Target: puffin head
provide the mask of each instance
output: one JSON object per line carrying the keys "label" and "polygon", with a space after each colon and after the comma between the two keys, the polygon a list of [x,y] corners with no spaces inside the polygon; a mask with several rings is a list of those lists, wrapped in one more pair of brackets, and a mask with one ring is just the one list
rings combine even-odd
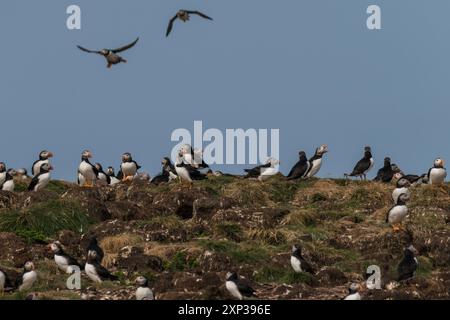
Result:
{"label": "puffin head", "polygon": [[275,167],[275,166],[280,164],[280,161],[272,157],[270,157],[266,162],[266,164],[270,164],[272,166],[270,167]]}
{"label": "puffin head", "polygon": [[130,162],[132,161],[132,157],[131,153],[126,152],[126,154],[125,152],[122,156],[122,162]]}
{"label": "puffin head", "polygon": [[445,164],[445,161],[443,159],[439,158],[437,158],[434,162],[434,167],[439,168],[443,168]]}
{"label": "puffin head", "polygon": [[328,152],[328,146],[326,145],[321,145],[317,150],[317,154],[320,155],[322,155]]}
{"label": "puffin head", "polygon": [[226,276],[226,281],[230,281],[237,280],[238,278],[238,276],[236,272],[228,272]]}
{"label": "puffin head", "polygon": [[87,260],[89,261],[93,261],[97,260],[98,254],[97,256],[97,252],[93,250],[89,250],[87,256]]}
{"label": "puffin head", "polygon": [[55,254],[61,251],[62,247],[61,243],[58,241],[56,241],[54,242],[49,245],[49,249]]}
{"label": "puffin head", "polygon": [[410,196],[408,194],[404,193],[403,193],[399,195],[398,199],[398,203],[405,203],[409,201],[410,200]]}
{"label": "puffin head", "polygon": [[16,170],[11,168],[12,169],[8,169],[7,172],[7,174],[12,177],[16,176],[17,175],[17,171]]}
{"label": "puffin head", "polygon": [[107,172],[108,175],[115,175],[115,171],[113,167],[109,166],[111,167],[108,167]]}
{"label": "puffin head", "polygon": [[31,271],[35,270],[35,267],[33,262],[29,261],[27,262],[26,262],[24,266],[24,270],[28,272]]}
{"label": "puffin head", "polygon": [[106,49],[104,49],[100,51],[101,54],[106,57],[107,56],[109,55],[110,51]]}
{"label": "puffin head", "polygon": [[147,278],[143,276],[140,276],[136,278],[135,282],[138,286],[143,287],[148,287],[148,282]]}
{"label": "puffin head", "polygon": [[405,249],[405,255],[410,255],[412,254],[413,256],[418,255],[419,252],[418,251],[413,245],[411,245],[406,248]]}
{"label": "puffin head", "polygon": [[291,250],[292,254],[296,254],[301,255],[302,251],[300,246],[294,245],[293,245]]}
{"label": "puffin head", "polygon": [[21,168],[16,170],[18,175],[21,176],[25,176],[29,173],[28,172],[26,168]]}
{"label": "puffin head", "polygon": [[299,153],[299,157],[300,159],[305,158],[306,158],[306,153],[304,151],[300,151]]}
{"label": "puffin head", "polygon": [[411,184],[406,178],[400,177],[397,182],[397,187],[400,188],[407,188],[411,186]]}
{"label": "puffin head", "polygon": [[84,150],[82,153],[82,159],[87,159],[92,158],[92,152],[88,150]]}
{"label": "puffin head", "polygon": [[41,165],[40,168],[41,172],[48,172],[52,170],[53,170],[52,164],[51,166],[49,163],[45,163]]}
{"label": "puffin head", "polygon": [[353,294],[357,293],[360,289],[360,285],[356,283],[352,283],[349,287],[348,290],[349,294]]}
{"label": "puffin head", "polygon": [[6,166],[4,162],[0,162],[0,173],[2,173],[6,171]]}
{"label": "puffin head", "polygon": [[96,163],[95,166],[98,171],[102,172],[103,170],[102,165],[100,163]]}
{"label": "puffin head", "polygon": [[40,152],[39,156],[40,160],[46,160],[53,157],[53,153],[47,150],[44,150]]}
{"label": "puffin head", "polygon": [[182,155],[187,154],[191,154],[192,152],[192,146],[190,144],[187,144],[183,145],[180,149],[180,154]]}

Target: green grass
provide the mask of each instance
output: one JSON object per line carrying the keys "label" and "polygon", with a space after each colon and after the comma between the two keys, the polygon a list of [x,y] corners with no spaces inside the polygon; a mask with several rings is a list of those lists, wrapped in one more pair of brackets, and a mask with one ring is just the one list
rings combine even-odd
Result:
{"label": "green grass", "polygon": [[242,228],[239,224],[233,223],[221,223],[216,226],[216,230],[219,236],[223,236],[230,240],[234,241],[239,242],[242,240],[243,236],[243,232]]}
{"label": "green grass", "polygon": [[197,267],[198,263],[196,259],[194,258],[190,258],[188,257],[186,252],[182,251],[175,253],[171,260],[165,262],[164,269],[173,272],[178,271],[182,271],[191,270]]}
{"label": "green grass", "polygon": [[311,274],[302,272],[303,273],[295,273],[287,264],[286,267],[279,267],[265,266],[256,273],[255,277],[255,281],[262,283],[292,284],[305,283],[309,284],[313,281],[313,277]]}
{"label": "green grass", "polygon": [[264,246],[258,243],[252,242],[246,242],[238,245],[238,244],[229,241],[223,240],[200,240],[199,244],[206,249],[213,252],[229,256],[234,264],[242,264],[263,263],[268,261],[270,257],[269,250]]}
{"label": "green grass", "polygon": [[44,241],[46,238],[53,237],[61,230],[70,230],[78,233],[82,230],[87,230],[91,223],[86,211],[77,203],[72,201],[52,200],[47,201],[49,202],[36,204],[25,210],[20,210],[4,211],[0,212],[0,231],[7,232],[13,232],[22,237],[26,240],[31,242],[36,241]]}

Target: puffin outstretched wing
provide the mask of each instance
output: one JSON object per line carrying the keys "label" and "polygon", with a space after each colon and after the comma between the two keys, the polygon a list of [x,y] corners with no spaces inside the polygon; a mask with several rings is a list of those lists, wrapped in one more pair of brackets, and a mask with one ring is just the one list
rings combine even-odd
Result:
{"label": "puffin outstretched wing", "polygon": [[135,46],[138,41],[139,41],[139,36],[135,41],[127,45],[120,48],[109,50],[112,51],[114,53],[119,53],[127,50]]}
{"label": "puffin outstretched wing", "polygon": [[173,28],[173,25],[176,20],[178,17],[178,15],[175,15],[170,21],[168,25],[168,27],[166,33],[166,37],[168,37],[171,32]]}
{"label": "puffin outstretched wing", "polygon": [[213,21],[211,20],[214,20],[210,17],[198,11],[185,11],[189,14],[194,14],[199,16],[205,19]]}
{"label": "puffin outstretched wing", "polygon": [[101,51],[90,50],[78,45],[77,46],[78,48],[83,51],[89,53],[102,54]]}

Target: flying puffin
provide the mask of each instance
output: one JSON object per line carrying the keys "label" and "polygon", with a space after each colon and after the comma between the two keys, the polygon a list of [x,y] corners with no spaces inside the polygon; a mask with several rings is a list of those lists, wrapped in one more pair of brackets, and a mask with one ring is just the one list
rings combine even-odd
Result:
{"label": "flying puffin", "polygon": [[110,181],[110,185],[115,185],[121,182],[120,181],[117,177],[116,177],[114,168],[110,166],[110,168],[109,166],[106,173],[108,177],[109,176]]}
{"label": "flying puffin", "polygon": [[98,245],[98,241],[96,237],[94,236],[93,236],[90,241],[86,250],[88,255],[90,251],[92,251],[96,253],[96,258],[99,263],[101,263],[103,259],[104,255],[104,252],[102,248]]}
{"label": "flying puffin", "polygon": [[398,266],[398,281],[402,281],[407,280],[413,278],[416,271],[418,267],[418,261],[416,257],[415,257],[418,253],[418,252],[414,246],[410,245],[409,247],[405,249],[404,253],[404,257]]}
{"label": "flying puffin", "polygon": [[247,281],[240,280],[236,272],[228,272],[226,276],[226,282],[225,284],[228,291],[233,297],[237,299],[242,300],[246,297],[250,298],[251,297],[256,297],[255,292],[255,290],[250,287],[246,282]]}
{"label": "flying puffin", "polygon": [[97,176],[97,180],[101,182],[106,185],[110,185],[111,184],[111,180],[110,176],[105,173],[101,164],[100,163],[96,163],[95,166],[98,172]]}
{"label": "flying puffin", "polygon": [[402,230],[402,222],[408,214],[408,207],[406,206],[406,202],[410,199],[408,195],[408,194],[405,193],[398,195],[398,199],[396,204],[388,211],[385,222],[391,224],[392,227],[394,232],[396,232]]}
{"label": "flying puffin", "polygon": [[28,191],[32,191],[36,192],[46,187],[50,181],[51,177],[50,176],[50,171],[54,169],[53,168],[49,163],[44,162],[41,166],[39,170],[39,173],[33,177],[28,187]]}
{"label": "flying puffin", "polygon": [[81,266],[76,259],[72,257],[65,253],[60,242],[58,241],[57,241],[50,244],[50,248],[52,252],[54,255],[54,260],[56,264],[60,270],[66,273],[71,273],[71,269],[73,269],[68,267],[72,266],[76,266],[80,268],[81,271],[82,267]]}
{"label": "flying puffin", "polygon": [[304,259],[302,255],[301,248],[298,246],[293,245],[295,246],[292,247],[291,260],[290,258],[291,265],[295,272],[298,273],[303,272],[307,272],[313,274],[314,274],[314,271],[310,264]]}
{"label": "flying puffin", "polygon": [[327,145],[323,145],[318,148],[317,148],[314,156],[310,159],[309,158],[310,167],[306,175],[306,178],[311,178],[315,176],[319,171],[321,169],[322,163],[322,158],[324,154],[328,152],[328,147]]}
{"label": "flying puffin", "polygon": [[177,178],[179,176],[177,176],[175,167],[171,162],[171,161],[168,157],[164,157],[161,163],[162,165],[162,170],[160,174],[154,177],[151,181],[152,184],[158,185],[162,183],[167,183]]}
{"label": "flying puffin", "polygon": [[19,290],[20,291],[26,291],[32,288],[37,279],[37,273],[36,273],[34,264],[30,261],[29,261],[25,263],[24,267],[23,272],[20,277],[16,280],[16,286]]}
{"label": "flying puffin", "polygon": [[13,192],[15,188],[14,177],[15,175],[16,177],[16,171],[13,169],[9,169],[6,171],[5,180],[1,186],[0,184],[0,190],[6,191]]}
{"label": "flying puffin", "polygon": [[295,180],[300,179],[305,177],[311,165],[306,156],[306,154],[304,151],[300,151],[299,154],[299,160],[294,166],[289,173],[287,177],[288,180]]}
{"label": "flying puffin", "polygon": [[4,291],[11,290],[13,287],[11,282],[6,272],[0,269],[0,294],[4,292]]}
{"label": "flying puffin", "polygon": [[406,178],[401,177],[397,180],[396,184],[396,188],[393,190],[392,197],[394,204],[397,204],[398,199],[401,194],[407,194],[407,196],[410,196],[409,186],[410,188],[411,184]]}
{"label": "flying puffin", "polygon": [[349,286],[348,291],[348,295],[342,300],[361,300],[361,297],[359,293],[359,285],[355,283],[353,283]]}
{"label": "flying puffin", "polygon": [[132,159],[132,155],[129,153],[124,153],[122,156],[122,162],[120,166],[120,170],[117,176],[118,180],[126,181],[133,180],[134,176],[138,173],[137,172],[141,167]]}
{"label": "flying puffin", "polygon": [[198,11],[180,10],[179,10],[175,16],[169,21],[168,27],[166,33],[166,37],[168,37],[171,32],[172,31],[174,22],[178,19],[183,22],[186,22],[190,20],[190,15],[197,15],[205,19],[210,20],[214,20],[212,18]]}
{"label": "flying puffin", "polygon": [[88,252],[87,259],[85,266],[85,271],[89,278],[93,281],[99,283],[103,282],[105,280],[109,280],[114,281],[119,280],[117,276],[111,274],[106,268],[101,265],[98,261],[97,253],[92,250]]}
{"label": "flying puffin", "polygon": [[384,160],[384,166],[380,169],[378,170],[377,175],[374,179],[374,181],[378,181],[382,182],[387,183],[391,182],[394,176],[394,172],[392,168],[391,161],[392,160],[388,157],[387,156]]}
{"label": "flying puffin", "polygon": [[432,184],[439,185],[443,184],[447,175],[445,167],[444,168],[445,163],[443,159],[439,158],[434,161],[434,165],[433,168],[429,169],[427,177],[428,177],[429,184]]}
{"label": "flying puffin", "polygon": [[247,169],[243,170],[248,174],[243,178],[256,178],[260,181],[263,181],[279,172],[277,167],[280,163],[277,159],[271,158],[269,158],[266,163],[266,164],[258,166],[252,169]]}
{"label": "flying puffin", "polygon": [[123,62],[123,63],[127,63],[127,60],[116,54],[125,51],[135,46],[139,39],[138,37],[135,41],[130,44],[127,45],[120,48],[114,49],[103,49],[99,51],[97,51],[86,49],[80,46],[77,46],[79,49],[85,52],[89,53],[93,53],[101,55],[105,57],[107,61],[107,68],[111,68],[113,66],[111,65],[116,65]]}
{"label": "flying puffin", "polygon": [[353,170],[351,174],[345,174],[345,178],[351,177],[355,177],[359,176],[362,180],[366,180],[367,178],[366,176],[368,172],[373,166],[374,162],[371,151],[371,148],[367,146],[366,148],[365,146],[364,156],[356,165]]}
{"label": "flying puffin", "polygon": [[17,174],[17,175],[20,179],[24,181],[28,179],[29,178],[28,176],[28,172],[26,168],[21,168],[16,170]]}
{"label": "flying puffin", "polygon": [[136,298],[136,300],[154,300],[154,296],[153,292],[149,287],[148,279],[142,276],[139,276],[135,281],[138,286],[138,287],[135,294]]}
{"label": "flying puffin", "polygon": [[0,162],[0,187],[2,186],[6,179],[6,172],[7,174],[6,166],[4,162]]}
{"label": "flying puffin", "polygon": [[52,152],[45,150],[44,150],[39,153],[39,159],[34,162],[32,166],[32,175],[33,177],[39,174],[42,164],[47,163],[49,163],[49,159],[53,157],[54,156]]}
{"label": "flying puffin", "polygon": [[92,158],[92,154],[90,150],[85,150],[82,154],[81,162],[78,169],[78,184],[83,187],[94,187],[95,184],[97,179],[98,172],[97,168],[93,165],[91,164],[89,159]]}

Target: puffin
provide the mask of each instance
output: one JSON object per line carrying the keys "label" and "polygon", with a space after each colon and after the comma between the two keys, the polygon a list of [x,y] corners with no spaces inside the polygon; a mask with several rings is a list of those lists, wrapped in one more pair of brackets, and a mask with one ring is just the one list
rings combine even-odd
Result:
{"label": "puffin", "polygon": [[16,281],[16,286],[19,290],[20,291],[26,291],[32,288],[37,279],[37,273],[36,273],[34,264],[30,261],[29,261],[25,263],[22,274],[21,275]]}
{"label": "puffin", "polygon": [[126,181],[133,180],[134,176],[138,173],[137,172],[141,167],[133,159],[131,154],[127,152],[122,155],[122,162],[120,166],[120,170],[117,176],[118,180]]}
{"label": "puffin", "polygon": [[394,171],[391,164],[391,159],[387,156],[384,160],[384,166],[380,169],[378,170],[377,175],[374,179],[374,181],[376,181],[386,183],[390,183],[392,180],[394,176]]}
{"label": "puffin", "polygon": [[29,177],[28,174],[28,170],[25,168],[21,168],[16,170],[17,174],[17,175],[22,181],[26,181]]}
{"label": "puffin", "polygon": [[310,167],[306,175],[306,178],[311,178],[315,176],[319,171],[321,169],[322,163],[322,158],[324,154],[328,152],[328,147],[327,145],[323,145],[318,148],[317,148],[315,153],[313,157],[309,159]]}
{"label": "puffin", "polygon": [[247,282],[242,280],[238,277],[237,273],[233,272],[228,272],[226,276],[226,282],[225,284],[226,288],[231,295],[235,298],[239,300],[243,300],[246,296],[248,298],[253,297],[257,297],[255,293],[255,290],[251,288]]}
{"label": "puffin", "polygon": [[139,38],[138,37],[135,41],[129,44],[119,48],[115,49],[103,49],[99,51],[91,50],[85,48],[78,45],[77,47],[81,50],[88,53],[93,53],[101,55],[105,57],[107,61],[107,68],[110,68],[114,65],[116,65],[120,63],[127,63],[127,60],[116,54],[125,51],[135,46],[136,44],[139,40]]}
{"label": "puffin", "polygon": [[201,173],[208,174],[206,173],[211,173],[211,170],[208,164],[206,164],[203,158],[203,154],[202,150],[192,148],[192,146],[188,144],[187,144],[183,146],[182,146],[180,150],[183,156],[183,160],[185,164],[188,164],[200,171]]}
{"label": "puffin", "polygon": [[293,245],[295,246],[292,247],[290,263],[291,262],[292,267],[296,273],[304,272],[308,272],[309,273],[314,274],[314,271],[310,264],[303,258],[302,254],[301,247]]}
{"label": "puffin", "polygon": [[289,173],[287,177],[288,180],[296,180],[304,178],[309,170],[311,164],[308,160],[305,152],[300,150],[299,155],[299,160],[294,166]]}
{"label": "puffin", "polygon": [[403,178],[409,181],[412,186],[424,184],[426,184],[428,183],[428,179],[427,174],[423,174],[419,176],[420,175],[408,174],[406,175],[401,172],[397,172],[399,173],[394,174],[394,179],[398,180],[401,178]]}
{"label": "puffin", "polygon": [[6,172],[5,179],[2,185],[0,185],[0,190],[5,191],[13,192],[15,188],[14,177],[17,174],[15,170],[13,169],[8,169]]}
{"label": "puffin", "polygon": [[66,273],[72,273],[72,268],[68,268],[71,266],[76,266],[80,268],[81,271],[82,267],[78,262],[76,259],[65,253],[60,242],[56,241],[50,244],[50,249],[54,255],[54,260],[56,264],[60,270]]}
{"label": "puffin", "polygon": [[409,195],[407,193],[403,193],[398,196],[397,203],[388,211],[385,222],[391,224],[392,227],[394,232],[396,232],[402,230],[402,222],[408,214],[408,207],[406,206],[406,202],[410,199]]}
{"label": "puffin", "polygon": [[53,157],[54,156],[53,153],[47,150],[44,150],[39,153],[39,159],[34,162],[32,166],[32,172],[31,172],[33,177],[39,174],[42,164],[47,163],[49,163],[49,159]]}
{"label": "puffin", "polygon": [[91,164],[89,159],[92,158],[92,154],[90,150],[85,150],[82,154],[81,162],[78,169],[78,184],[82,187],[94,187],[96,180],[97,180],[98,172],[97,168],[95,166]]}
{"label": "puffin", "polygon": [[247,169],[243,170],[248,174],[243,178],[256,178],[260,181],[263,181],[276,174],[279,172],[277,167],[280,163],[277,159],[273,158],[269,158],[266,162],[266,164],[258,166],[252,169]]}
{"label": "puffin", "polygon": [[51,177],[49,172],[54,169],[53,168],[50,163],[46,163],[44,162],[41,166],[39,170],[39,173],[33,177],[28,187],[28,191],[32,191],[36,192],[46,187],[50,181]]}
{"label": "puffin", "polygon": [[120,181],[117,177],[116,177],[114,168],[112,166],[108,167],[108,168],[106,173],[110,180],[110,185],[115,185],[121,182]]}
{"label": "puffin", "polygon": [[164,157],[161,163],[162,165],[162,169],[161,173],[154,177],[151,181],[152,184],[158,185],[162,183],[167,183],[177,178],[176,170],[170,159],[168,157]]}
{"label": "puffin", "polygon": [[445,161],[443,159],[439,158],[434,161],[434,165],[433,168],[429,169],[428,173],[427,175],[429,184],[436,185],[442,185],[445,181],[445,179],[447,175],[446,170],[444,166],[445,165]]}
{"label": "puffin", "polygon": [[406,195],[410,196],[409,186],[410,188],[411,184],[406,178],[401,177],[397,180],[396,184],[396,188],[393,190],[392,197],[394,204],[397,204],[398,199],[401,194],[408,194]]}
{"label": "puffin", "polygon": [[143,276],[138,276],[135,282],[138,286],[138,287],[135,294],[137,300],[141,301],[142,300],[154,300],[154,296],[153,292],[149,287],[148,279]]}
{"label": "puffin", "polygon": [[166,37],[168,37],[171,32],[173,28],[174,22],[178,19],[183,22],[186,22],[190,20],[190,16],[193,15],[197,15],[205,19],[212,21],[213,19],[210,17],[198,11],[194,11],[186,10],[182,9],[184,10],[179,10],[176,14],[169,22],[168,27],[166,33]]}
{"label": "puffin", "polygon": [[97,283],[101,283],[106,280],[116,281],[119,278],[116,276],[111,274],[106,268],[101,265],[98,261],[97,253],[95,251],[91,250],[90,249],[87,256],[87,260],[84,268],[86,273],[91,280]]}
{"label": "puffin", "polygon": [[0,293],[11,290],[13,287],[11,282],[6,272],[0,269]]}
{"label": "puffin", "polygon": [[207,178],[207,176],[199,171],[198,169],[194,167],[190,164],[186,164],[183,159],[183,153],[180,151],[177,157],[177,159],[175,163],[175,171],[181,182],[187,182],[191,184],[192,184],[194,180],[203,180]]}
{"label": "puffin", "polygon": [[0,162],[0,187],[2,186],[6,179],[6,175],[7,171],[6,168],[6,164],[4,162]]}
{"label": "puffin", "polygon": [[100,163],[96,163],[95,166],[98,172],[97,175],[97,180],[101,182],[106,185],[110,185],[111,184],[111,180],[110,176],[105,173],[101,164]]}
{"label": "puffin", "polygon": [[418,267],[418,261],[416,257],[418,253],[417,249],[412,245],[408,246],[410,247],[405,248],[404,252],[404,256],[402,260],[399,264],[397,269],[398,273],[398,281],[402,281],[407,280],[413,278],[416,271]]}
{"label": "puffin", "polygon": [[374,162],[371,151],[371,148],[367,145],[364,150],[364,156],[356,165],[353,170],[351,174],[345,174],[345,178],[351,177],[355,177],[359,176],[362,180],[366,180],[367,178],[367,174],[373,166]]}
{"label": "puffin", "polygon": [[349,286],[348,291],[348,295],[342,300],[361,300],[361,297],[359,293],[359,285],[355,283],[353,283]]}
{"label": "puffin", "polygon": [[102,248],[98,245],[98,241],[96,237],[94,236],[91,238],[86,250],[88,255],[89,251],[93,251],[96,253],[96,257],[98,262],[101,263],[104,257],[104,252]]}

